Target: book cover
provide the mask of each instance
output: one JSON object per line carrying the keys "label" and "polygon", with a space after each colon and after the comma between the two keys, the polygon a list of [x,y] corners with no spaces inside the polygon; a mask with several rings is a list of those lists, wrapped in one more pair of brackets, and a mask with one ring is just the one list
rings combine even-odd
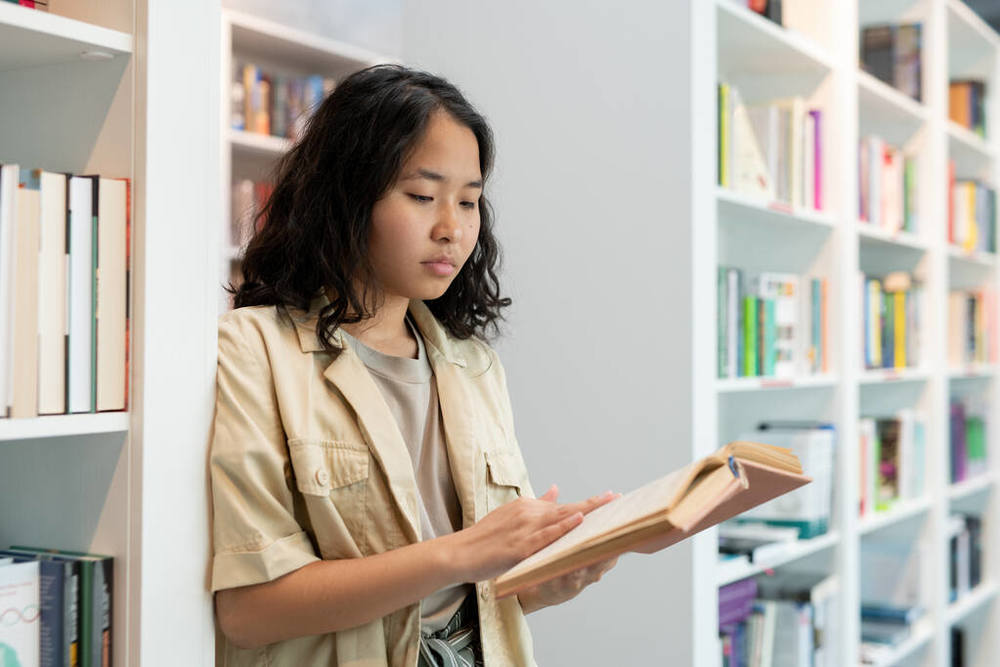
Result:
{"label": "book cover", "polygon": [[3,620],[0,624],[0,664],[16,666],[32,667],[40,664],[41,620],[39,566],[37,561],[26,561],[0,566],[0,616]]}
{"label": "book cover", "polygon": [[40,185],[39,212],[38,297],[38,410],[39,415],[65,414],[66,410],[67,280],[67,175],[37,170],[36,174]]}
{"label": "book cover", "polygon": [[100,178],[98,209],[98,244],[96,318],[97,369],[96,380],[96,411],[125,410],[127,287],[127,185],[123,180]]}
{"label": "book cover", "polygon": [[16,279],[17,289],[13,296],[15,316],[13,320],[12,387],[10,416],[14,418],[29,418],[38,416],[38,318],[39,314],[38,293],[39,276],[38,257],[39,251],[40,195],[38,184],[26,170],[22,169],[20,175],[23,186],[16,190]]}

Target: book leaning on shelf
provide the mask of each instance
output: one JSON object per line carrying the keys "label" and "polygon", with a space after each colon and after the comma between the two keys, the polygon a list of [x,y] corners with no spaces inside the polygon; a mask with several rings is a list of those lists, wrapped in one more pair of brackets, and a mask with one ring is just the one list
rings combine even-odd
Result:
{"label": "book leaning on shelf", "polygon": [[715,452],[623,496],[589,513],[576,528],[498,577],[495,582],[497,597],[504,597],[559,576],[626,552],[654,553],[750,508],[793,490],[810,482],[798,460],[789,450],[765,444],[737,441],[724,446]]}
{"label": "book leaning on shelf", "polygon": [[19,168],[15,163],[0,165],[0,314],[0,417],[25,418],[47,415],[123,410],[127,407],[128,282],[129,262],[129,180],[82,176]]}

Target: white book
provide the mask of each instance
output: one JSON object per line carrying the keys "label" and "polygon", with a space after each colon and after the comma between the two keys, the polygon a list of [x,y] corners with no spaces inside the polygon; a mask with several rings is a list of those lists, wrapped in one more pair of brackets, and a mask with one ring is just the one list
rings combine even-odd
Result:
{"label": "white book", "polygon": [[110,411],[121,410],[125,408],[126,338],[126,302],[127,296],[126,273],[127,251],[126,247],[127,193],[125,181],[115,179],[99,178],[98,209],[97,314],[97,404],[96,411]]}
{"label": "white book", "polygon": [[897,472],[899,496],[902,499],[911,499],[915,497],[913,486],[913,480],[915,465],[914,457],[915,451],[915,424],[916,416],[911,408],[900,409],[896,416],[899,422],[899,440],[898,445],[899,467]]}
{"label": "white book", "polygon": [[739,363],[740,301],[740,271],[736,269],[729,269],[727,273],[727,289],[726,293],[727,301],[727,377],[734,378],[739,377]]}
{"label": "white book", "polygon": [[94,310],[96,269],[95,262],[93,191],[96,177],[75,177],[70,178],[69,193],[70,221],[69,237],[69,357],[67,366],[68,374],[68,412],[81,413],[93,412],[96,408],[93,388],[96,358],[95,339],[95,314]]}
{"label": "white book", "polygon": [[39,563],[35,561],[0,565],[0,612],[3,620],[0,624],[0,657],[3,665],[16,665],[20,667],[40,667],[40,628],[41,624]]}
{"label": "white book", "polygon": [[807,112],[803,115],[803,168],[802,191],[803,205],[809,209],[815,209],[815,173],[816,169],[815,150],[815,118]]}
{"label": "white book", "polygon": [[859,435],[865,442],[864,458],[862,465],[864,469],[863,484],[863,492],[865,500],[865,517],[874,514],[877,497],[878,469],[877,427],[875,418],[862,418],[859,423]]}
{"label": "white book", "polygon": [[731,138],[733,154],[732,188],[738,192],[770,199],[773,192],[771,183],[772,177],[768,170],[761,144],[750,118],[748,111],[735,87],[730,87],[730,98],[732,106],[732,129]]}
{"label": "white book", "polygon": [[17,288],[13,299],[15,308],[13,338],[12,371],[13,379],[10,414],[11,418],[29,418],[38,416],[38,366],[37,362],[38,342],[38,279],[39,215],[40,195],[38,190],[23,187],[17,189],[16,215],[16,279]]}
{"label": "white book", "polygon": [[42,171],[40,175],[40,213],[38,273],[38,411],[40,415],[66,413],[66,354],[67,316],[67,250],[66,245],[67,207],[67,175]]}
{"label": "white book", "polygon": [[868,137],[869,145],[869,222],[879,228],[882,224],[881,212],[882,208],[882,179],[884,143],[879,137],[872,136]]}
{"label": "white book", "polygon": [[16,207],[19,172],[19,166],[15,164],[0,165],[0,419],[9,416],[10,405],[13,389],[13,358],[14,296],[16,292],[16,216]]}

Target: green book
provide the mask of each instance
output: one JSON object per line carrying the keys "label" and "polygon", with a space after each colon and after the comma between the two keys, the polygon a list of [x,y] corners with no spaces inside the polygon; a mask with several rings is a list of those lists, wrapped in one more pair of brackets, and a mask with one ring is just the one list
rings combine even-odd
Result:
{"label": "green book", "polygon": [[763,328],[764,336],[762,364],[761,375],[767,376],[771,376],[775,375],[775,365],[777,353],[777,329],[775,307],[775,300],[771,298],[762,299],[762,310],[764,314],[764,324]]}
{"label": "green book", "polygon": [[743,376],[754,377],[758,375],[757,352],[757,330],[758,326],[757,307],[757,299],[752,296],[744,296],[743,301],[743,326],[744,348],[744,361]]}

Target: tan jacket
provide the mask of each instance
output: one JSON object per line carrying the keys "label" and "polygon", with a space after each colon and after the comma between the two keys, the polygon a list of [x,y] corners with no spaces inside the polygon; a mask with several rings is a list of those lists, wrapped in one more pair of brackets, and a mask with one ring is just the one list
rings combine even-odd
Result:
{"label": "tan jacket", "polygon": [[[323,352],[315,331],[317,311],[328,302],[322,297],[315,299],[308,313],[293,310],[294,328],[271,307],[241,308],[220,319],[216,410],[210,460],[214,513],[213,591],[269,581],[319,559],[359,558],[412,544],[421,540],[416,483],[408,451],[391,413],[366,368],[337,330],[332,341],[343,350],[336,362]],[[491,510],[522,495],[533,495],[515,436],[504,371],[495,352],[480,339],[454,340],[422,301],[413,300],[408,308],[423,336],[437,384],[450,464],[463,515],[463,528],[472,525]],[[239,650],[218,633],[217,664],[229,666],[290,666],[412,667],[417,665],[420,615],[418,603],[357,628],[274,643],[260,649]],[[489,581],[476,584],[486,667],[534,665],[529,631],[516,596],[496,601]]]}

